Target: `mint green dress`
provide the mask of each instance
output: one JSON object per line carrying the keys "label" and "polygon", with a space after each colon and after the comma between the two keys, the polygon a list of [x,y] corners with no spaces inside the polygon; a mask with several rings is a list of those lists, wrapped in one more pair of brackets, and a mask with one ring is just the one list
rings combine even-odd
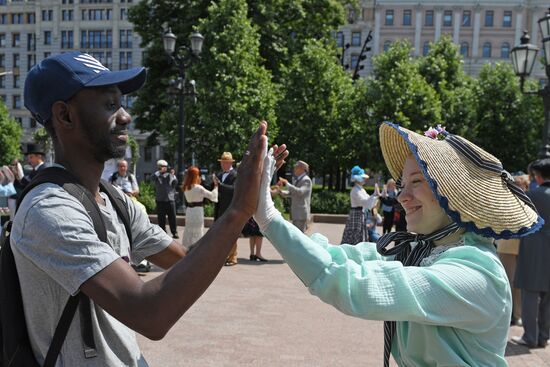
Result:
{"label": "mint green dress", "polygon": [[347,245],[331,246],[323,235],[315,234],[309,237],[279,216],[270,223],[264,234],[280,253],[295,273],[309,289],[311,293],[348,315],[373,320],[397,321],[396,334],[393,339],[392,354],[399,366],[507,366],[504,356],[511,313],[511,291],[505,272],[497,256],[492,239],[467,232],[457,245],[437,247],[420,267],[404,267],[401,263],[378,255],[375,243],[361,243],[354,246]]}

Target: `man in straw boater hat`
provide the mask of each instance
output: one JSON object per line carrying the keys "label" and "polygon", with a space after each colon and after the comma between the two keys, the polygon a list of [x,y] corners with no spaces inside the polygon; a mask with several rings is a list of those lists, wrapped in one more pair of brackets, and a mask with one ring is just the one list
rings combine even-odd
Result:
{"label": "man in straw boater hat", "polygon": [[[215,205],[214,216],[214,221],[218,220],[225,212],[232,200],[234,192],[234,185],[237,177],[237,173],[233,166],[235,161],[232,156],[231,152],[223,152],[219,160],[220,163],[221,171],[214,175],[213,174],[213,179],[218,186],[218,201]],[[237,264],[237,243],[236,239],[226,259],[225,266],[233,266]]]}
{"label": "man in straw boater hat", "polygon": [[443,128],[431,129],[424,136],[390,123],[382,123],[379,130],[383,156],[393,178],[400,181],[402,190],[398,200],[405,209],[408,232],[391,232],[381,237],[377,243],[333,246],[320,234],[308,237],[286,222],[274,206],[269,194],[269,183],[275,169],[272,155],[266,155],[258,208],[254,217],[264,234],[274,245],[292,269],[313,294],[347,314],[367,319],[384,320],[384,365],[388,366],[391,353],[399,366],[507,366],[504,356],[511,313],[511,293],[506,274],[496,254],[494,239],[520,237],[536,232],[544,223],[529,199],[517,186],[496,158],[463,138],[447,133]]}
{"label": "man in straw boater hat", "polygon": [[[17,365],[109,366],[148,366],[138,346],[134,330],[154,340],[161,339],[203,293],[219,272],[231,247],[256,208],[266,141],[267,124],[261,123],[251,139],[241,164],[232,202],[225,212],[202,238],[194,251],[185,257],[182,247],[157,226],[150,223],[146,215],[125,195],[116,189],[99,191],[109,187],[99,181],[105,161],[113,157],[121,158],[126,150],[131,117],[122,106],[122,95],[138,90],[145,83],[146,71],[144,67],[112,72],[91,56],[80,52],[68,52],[44,59],[32,68],[25,81],[25,105],[52,137],[56,160],[55,165],[39,172],[30,186],[43,181],[44,176],[64,177],[72,186],[42,183],[26,193],[15,216],[11,232],[10,245],[2,249],[2,274],[6,250],[11,248],[19,276],[21,295],[28,336],[23,353],[35,362]],[[154,279],[144,282],[130,266],[129,261],[139,262],[144,258],[167,270]],[[78,305],[79,310],[89,310],[78,317],[67,305]],[[57,338],[59,329],[57,325],[67,325],[65,338]],[[4,302],[2,298],[2,327],[6,326]],[[2,356],[4,364],[13,357],[4,350]],[[4,340],[18,330],[4,331]],[[127,213],[122,214],[118,200],[123,202]],[[98,221],[103,223],[103,231],[96,231]],[[4,296],[4,278],[0,277],[1,291]],[[283,151],[279,156],[280,165],[285,156]],[[89,213],[85,207],[98,207]],[[76,186],[78,195],[70,194]],[[62,314],[68,316],[59,323]]]}

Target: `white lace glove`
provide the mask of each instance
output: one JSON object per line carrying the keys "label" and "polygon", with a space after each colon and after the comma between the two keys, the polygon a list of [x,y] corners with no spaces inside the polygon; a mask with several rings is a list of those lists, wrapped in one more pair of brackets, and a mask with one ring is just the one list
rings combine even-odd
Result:
{"label": "white lace glove", "polygon": [[267,153],[264,159],[259,198],[257,209],[253,217],[262,232],[263,232],[276,217],[282,214],[275,208],[274,203],[271,197],[270,184],[275,171],[275,167],[276,161],[273,155],[273,147]]}

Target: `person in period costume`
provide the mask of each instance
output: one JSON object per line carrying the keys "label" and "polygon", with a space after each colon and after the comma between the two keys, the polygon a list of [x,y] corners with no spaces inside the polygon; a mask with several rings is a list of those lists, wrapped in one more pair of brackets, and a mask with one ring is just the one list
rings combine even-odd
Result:
{"label": "person in period costume", "polygon": [[449,133],[439,126],[422,135],[385,121],[379,128],[381,148],[385,162],[393,178],[401,184],[402,190],[398,198],[406,213],[408,232],[391,232],[381,237],[377,243],[360,243],[354,246],[344,245],[332,246],[320,233],[308,237],[286,222],[274,206],[269,193],[269,182],[275,170],[273,154],[266,154],[258,209],[254,217],[264,235],[274,246],[311,293],[348,315],[374,320],[384,320],[384,366],[389,366],[391,354],[399,366],[508,366],[504,357],[511,314],[510,286],[494,245],[494,239],[526,236],[540,229],[544,221],[537,213],[534,205],[503,168],[499,160],[465,139]]}
{"label": "person in period costume", "polygon": [[45,153],[43,147],[39,144],[28,144],[26,153],[25,153],[27,161],[32,168],[30,172],[21,179],[21,183],[23,187],[29,184],[29,183],[36,175],[39,172],[47,166],[44,161]]}
{"label": "person in period costume", "polygon": [[[234,191],[234,186],[237,176],[237,172],[233,167],[234,160],[231,152],[223,152],[219,160],[220,164],[222,170],[213,176],[213,180],[218,187],[218,201],[215,206],[214,217],[215,222],[221,217],[229,206],[232,200]],[[237,243],[236,241],[227,257],[225,264],[227,266],[233,266],[237,264]]]}
{"label": "person in period costume", "polygon": [[378,195],[376,194],[369,196],[363,186],[369,177],[362,168],[358,166],[354,166],[351,171],[351,180],[354,184],[350,192],[350,196],[351,208],[347,219],[342,238],[341,243],[346,244],[354,245],[368,240],[367,217],[368,215],[372,216],[371,211],[376,205],[378,201]]}
{"label": "person in period costume", "polygon": [[182,239],[182,244],[187,250],[198,241],[204,234],[204,209],[203,205],[205,198],[215,203],[218,201],[218,186],[214,182],[214,189],[210,191],[201,186],[201,177],[199,168],[191,165],[187,170],[182,188],[186,201],[185,226]]}
{"label": "person in period costume", "polygon": [[176,189],[178,182],[176,176],[168,170],[168,162],[162,159],[157,161],[158,170],[153,174],[152,179],[155,186],[155,190],[157,210],[158,225],[166,232],[166,217],[168,217],[169,226],[174,239],[178,239],[179,237],[176,224],[176,205],[175,207]]}
{"label": "person in period costume", "polygon": [[398,192],[396,187],[396,183],[394,179],[389,179],[384,186],[382,193],[380,197],[382,213],[383,217],[383,234],[391,232],[394,224],[394,220],[395,206],[397,202],[397,196]]}
{"label": "person in period costume", "polygon": [[522,336],[511,338],[514,342],[531,348],[547,346],[550,335],[550,158],[545,158],[534,162],[530,166],[533,171],[538,187],[529,190],[527,194],[533,202],[546,222],[541,231],[521,239],[514,282],[516,287],[521,289],[521,316],[524,332]]}
{"label": "person in period costume", "polygon": [[306,162],[299,160],[295,165],[293,169],[293,181],[291,185],[285,178],[280,178],[278,184],[280,186],[284,186],[284,189],[278,190],[282,197],[289,198],[291,199],[291,211],[290,215],[293,224],[303,232],[307,230],[310,213],[312,187],[312,183],[311,179],[308,175],[309,170],[309,166]]}

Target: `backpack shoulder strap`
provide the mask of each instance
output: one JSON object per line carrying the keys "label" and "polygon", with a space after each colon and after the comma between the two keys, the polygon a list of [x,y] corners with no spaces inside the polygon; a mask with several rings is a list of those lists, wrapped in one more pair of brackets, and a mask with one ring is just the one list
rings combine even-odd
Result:
{"label": "backpack shoulder strap", "polygon": [[[38,172],[37,174],[25,189],[18,200],[17,208],[22,201],[25,195],[38,185],[45,183],[53,183],[63,187],[66,191],[82,203],[92,220],[94,228],[100,240],[107,243],[107,233],[105,225],[98,206],[92,193],[79,183],[78,179],[69,171],[60,167],[48,167]],[[84,351],[87,358],[97,356],[91,320],[91,305],[88,297],[82,293],[79,295],[71,296],[65,307],[57,327],[46,358],[52,364],[43,366],[54,366],[63,343],[75,313],[77,305],[80,304],[81,331],[81,335],[84,346]]]}
{"label": "backpack shoulder strap", "polygon": [[119,217],[123,222],[130,245],[130,249],[132,249],[133,236],[132,236],[129,212],[127,204],[122,195],[112,184],[106,181],[100,180],[100,190],[108,196],[111,203],[115,209]]}

